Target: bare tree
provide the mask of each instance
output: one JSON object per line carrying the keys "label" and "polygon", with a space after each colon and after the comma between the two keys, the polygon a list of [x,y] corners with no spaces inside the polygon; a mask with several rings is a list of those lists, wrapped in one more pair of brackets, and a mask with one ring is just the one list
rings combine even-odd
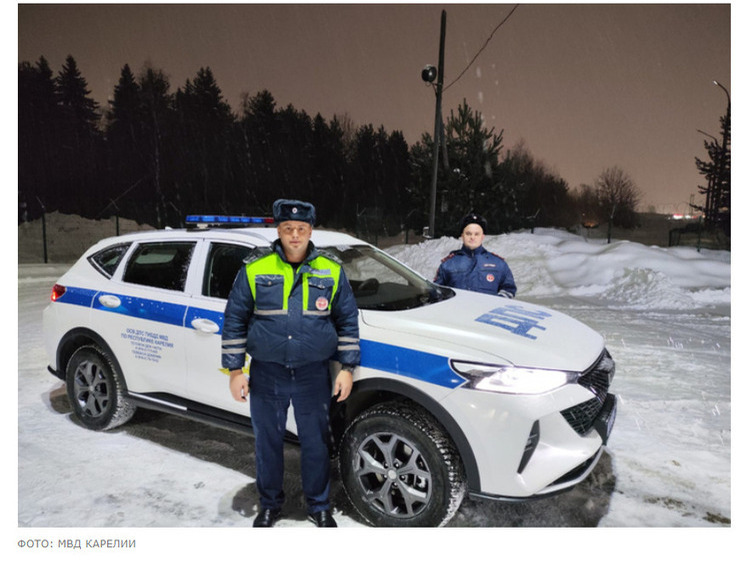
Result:
{"label": "bare tree", "polygon": [[641,197],[638,187],[628,174],[616,166],[603,171],[594,183],[600,207],[601,216],[608,219],[610,223],[620,227],[629,228],[635,226],[635,213]]}

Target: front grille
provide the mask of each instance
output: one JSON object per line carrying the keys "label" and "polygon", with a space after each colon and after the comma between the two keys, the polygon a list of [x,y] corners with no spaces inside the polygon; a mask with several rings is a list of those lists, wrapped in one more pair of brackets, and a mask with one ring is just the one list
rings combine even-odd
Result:
{"label": "front grille", "polygon": [[615,364],[606,348],[598,361],[580,377],[578,383],[588,389],[598,398],[600,403],[604,402],[608,390],[615,373]]}
{"label": "front grille", "polygon": [[599,415],[606,400],[610,384],[615,372],[615,364],[606,348],[602,355],[596,363],[580,377],[578,383],[589,390],[594,396],[594,398],[560,412],[566,420],[577,433],[582,436],[588,434],[594,426],[594,422]]}

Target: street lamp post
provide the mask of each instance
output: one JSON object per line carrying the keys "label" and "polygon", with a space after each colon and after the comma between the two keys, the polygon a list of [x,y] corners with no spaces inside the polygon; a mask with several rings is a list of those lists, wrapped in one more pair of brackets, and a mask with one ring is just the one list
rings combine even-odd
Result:
{"label": "street lamp post", "polygon": [[727,96],[728,103],[728,107],[730,107],[730,96],[729,92],[722,84],[715,80],[713,80],[713,83],[719,87],[724,91]]}

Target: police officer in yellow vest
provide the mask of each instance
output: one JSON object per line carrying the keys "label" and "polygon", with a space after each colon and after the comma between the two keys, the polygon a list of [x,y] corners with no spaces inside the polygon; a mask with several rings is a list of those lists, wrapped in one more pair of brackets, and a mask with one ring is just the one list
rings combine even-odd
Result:
{"label": "police officer in yellow vest", "polygon": [[[227,302],[222,335],[222,365],[230,371],[229,387],[234,399],[245,402],[250,395],[250,414],[256,439],[255,444],[257,485],[260,497],[260,510],[252,525],[256,527],[272,527],[280,516],[284,498],[283,485],[283,444],[288,406],[293,404],[301,451],[302,484],[310,520],[320,527],[335,527],[329,500],[330,479],[329,440],[329,407],[333,394],[339,402],[345,400],[352,390],[352,373],[360,360],[358,313],[351,287],[339,262],[319,251],[310,240],[315,218],[315,206],[301,201],[280,199],[273,204],[273,213],[279,237],[266,251],[253,255],[237,276]],[[332,386],[328,368],[329,360],[333,357],[343,365]],[[242,370],[247,352],[251,357],[250,376],[246,377]]]}

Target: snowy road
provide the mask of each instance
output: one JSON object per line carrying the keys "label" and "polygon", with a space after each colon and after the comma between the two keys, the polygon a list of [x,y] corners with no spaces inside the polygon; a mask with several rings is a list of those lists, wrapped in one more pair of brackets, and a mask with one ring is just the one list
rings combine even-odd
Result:
{"label": "snowy road", "polygon": [[[669,285],[657,274],[635,279],[639,272],[609,281],[603,295],[580,290],[537,289],[559,276],[551,269],[557,250],[542,249],[528,258],[522,238],[512,238],[517,254],[501,249],[520,277],[534,279],[526,284],[525,299],[561,310],[602,332],[618,367],[611,390],[621,398],[617,419],[607,451],[589,479],[567,494],[518,505],[466,499],[449,527],[670,527],[731,528],[731,319],[729,287],[701,283],[698,290]],[[253,446],[250,438],[166,415],[140,411],[128,425],[108,433],[95,433],[81,427],[72,419],[63,384],[47,372],[41,333],[41,315],[51,287],[64,266],[20,265],[18,272],[18,528],[122,528],[249,527],[258,503],[253,483]],[[287,449],[287,510],[278,527],[312,527],[305,519],[301,496],[297,450]],[[332,483],[335,514],[340,527],[363,527],[336,480]],[[625,294],[648,295],[629,302],[614,296],[622,284],[631,285]],[[695,298],[694,306],[672,306],[672,301]],[[426,272],[432,265],[416,264],[408,247],[411,266]],[[521,260],[532,258],[532,270]],[[647,301],[654,294],[658,302]]]}

